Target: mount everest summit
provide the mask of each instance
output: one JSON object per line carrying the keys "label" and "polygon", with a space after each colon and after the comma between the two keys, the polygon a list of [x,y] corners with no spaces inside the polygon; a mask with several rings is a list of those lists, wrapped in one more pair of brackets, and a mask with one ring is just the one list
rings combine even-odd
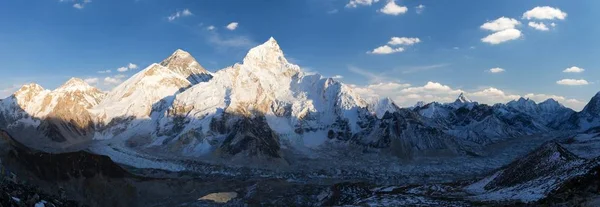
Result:
{"label": "mount everest summit", "polygon": [[453,103],[436,103],[420,104],[411,108],[399,108],[389,97],[373,101],[363,99],[347,85],[333,79],[303,72],[299,66],[289,63],[275,39],[271,38],[263,44],[251,49],[241,63],[210,73],[187,52],[178,50],[161,62],[152,64],[108,92],[103,92],[74,77],[56,90],[49,91],[36,84],[25,85],[14,94],[1,102],[0,113],[0,126],[33,147],[50,151],[58,151],[102,141],[139,152],[197,157],[208,155],[231,157],[253,157],[282,158],[285,150],[306,152],[328,145],[347,145],[372,149],[399,156],[410,157],[432,150],[450,152],[454,154],[478,154],[480,147],[510,139],[562,130],[584,130],[599,124],[598,95],[580,112],[576,112],[551,99],[538,103],[523,98],[504,104],[486,105],[472,101],[462,94]]}

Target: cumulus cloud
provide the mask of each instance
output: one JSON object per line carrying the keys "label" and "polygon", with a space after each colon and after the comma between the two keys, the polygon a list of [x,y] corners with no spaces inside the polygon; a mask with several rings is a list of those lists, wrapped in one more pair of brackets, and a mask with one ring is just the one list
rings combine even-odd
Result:
{"label": "cumulus cloud", "polygon": [[232,30],[232,31],[236,29],[238,26],[238,22],[233,22],[229,23],[226,27],[228,30]]}
{"label": "cumulus cloud", "polygon": [[89,83],[87,84],[93,85],[97,84],[99,82],[99,78],[86,78],[88,79],[84,79],[84,82]]}
{"label": "cumulus cloud", "polygon": [[351,1],[347,4],[346,5],[347,8],[355,8],[359,6],[369,6],[373,4],[373,3],[377,3],[379,0],[349,0]]}
{"label": "cumulus cloud", "polygon": [[118,78],[114,77],[105,77],[103,81],[105,85],[116,85],[122,82],[122,80]]}
{"label": "cumulus cloud", "polygon": [[125,72],[129,69],[126,67],[120,67],[116,69],[118,70],[116,71],[121,72]]}
{"label": "cumulus cloud", "polygon": [[547,31],[550,29],[542,22],[530,22],[529,21],[528,26],[533,28],[537,30],[543,31]]}
{"label": "cumulus cloud", "polygon": [[501,31],[509,29],[514,29],[516,26],[521,24],[518,20],[510,18],[505,17],[501,17],[497,19],[492,21],[487,22],[480,26],[481,29],[489,30],[494,32]]}
{"label": "cumulus cloud", "polygon": [[574,66],[572,67],[566,68],[566,69],[562,71],[565,73],[581,73],[585,71],[585,69]]}
{"label": "cumulus cloud", "polygon": [[583,79],[563,79],[556,82],[556,83],[560,85],[576,86],[583,85],[588,85],[589,83],[589,82]]}
{"label": "cumulus cloud", "polygon": [[500,73],[505,72],[505,69],[497,67],[496,68],[492,68],[488,70],[490,73]]}
{"label": "cumulus cloud", "polygon": [[387,45],[386,45],[375,48],[372,51],[368,51],[367,54],[375,54],[382,55],[395,53],[399,52],[403,52],[404,50],[405,49],[400,47],[396,48],[393,48]]}
{"label": "cumulus cloud", "polygon": [[520,31],[516,29],[506,29],[489,35],[481,39],[482,42],[488,43],[493,45],[502,43],[508,41],[512,40],[517,39],[522,35],[521,31]]}
{"label": "cumulus cloud", "polygon": [[127,67],[130,69],[136,69],[139,67],[135,64],[131,63],[129,63]]}
{"label": "cumulus cloud", "polygon": [[185,9],[182,11],[177,11],[177,12],[173,14],[166,18],[170,21],[173,21],[181,17],[184,17],[193,15],[193,14],[189,9]]}
{"label": "cumulus cloud", "polygon": [[425,6],[421,4],[417,6],[416,5],[415,10],[417,14],[421,14],[425,9]]}
{"label": "cumulus cloud", "polygon": [[555,8],[547,6],[539,7],[539,6],[527,11],[523,14],[522,18],[530,20],[531,19],[546,20],[558,19],[563,20],[567,17],[567,13],[564,12],[557,8]]}
{"label": "cumulus cloud", "polygon": [[400,6],[395,3],[395,0],[389,0],[387,4],[381,9],[380,8],[379,12],[386,14],[395,16],[406,13],[408,10],[408,8],[404,6]]}
{"label": "cumulus cloud", "polygon": [[390,45],[412,45],[420,42],[420,39],[418,38],[399,37],[398,37],[392,37],[390,41],[387,43]]}

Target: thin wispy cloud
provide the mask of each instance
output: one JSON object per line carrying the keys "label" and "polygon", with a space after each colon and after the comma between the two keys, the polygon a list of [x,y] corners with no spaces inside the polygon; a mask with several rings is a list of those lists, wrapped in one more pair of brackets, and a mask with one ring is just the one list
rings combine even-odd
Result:
{"label": "thin wispy cloud", "polygon": [[450,65],[451,64],[445,63],[441,64],[438,64],[422,66],[418,66],[410,67],[406,69],[398,69],[394,71],[399,71],[404,74],[408,74],[413,73],[426,71],[444,68]]}
{"label": "thin wispy cloud", "polygon": [[178,11],[175,13],[167,17],[168,21],[173,21],[179,18],[183,17],[192,16],[193,14],[189,9],[185,9],[181,11]]}
{"label": "thin wispy cloud", "polygon": [[213,30],[208,33],[207,38],[207,42],[215,47],[219,50],[225,50],[235,48],[240,48],[245,49],[250,48],[256,45],[257,43],[250,39],[249,37],[240,35],[223,35],[218,32]]}

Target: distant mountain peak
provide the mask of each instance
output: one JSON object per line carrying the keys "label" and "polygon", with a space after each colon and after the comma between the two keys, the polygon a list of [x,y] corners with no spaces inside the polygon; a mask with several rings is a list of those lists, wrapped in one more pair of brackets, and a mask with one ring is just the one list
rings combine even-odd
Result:
{"label": "distant mountain peak", "polygon": [[95,88],[91,86],[83,80],[79,78],[70,78],[70,79],[58,88],[57,87],[57,91],[78,91],[76,90],[83,91],[92,89],[96,89]]}
{"label": "distant mountain peak", "polygon": [[457,98],[456,100],[457,102],[466,103],[470,103],[473,101],[469,99],[464,95],[465,94],[461,92]]}
{"label": "distant mountain peak", "polygon": [[191,83],[196,83],[205,81],[209,79],[210,73],[202,66],[198,63],[196,59],[189,53],[181,49],[177,49],[172,55],[167,58],[160,63],[160,65],[178,73],[188,79]]}

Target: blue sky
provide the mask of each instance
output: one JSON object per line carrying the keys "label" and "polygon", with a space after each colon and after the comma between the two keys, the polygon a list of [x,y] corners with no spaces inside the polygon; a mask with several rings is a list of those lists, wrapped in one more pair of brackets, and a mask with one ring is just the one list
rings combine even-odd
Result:
{"label": "blue sky", "polygon": [[[386,0],[191,0],[52,0],[34,1],[6,0],[0,2],[0,72],[2,76],[0,84],[0,96],[7,96],[24,83],[35,82],[49,89],[55,88],[71,77],[86,78],[105,91],[152,63],[161,61],[178,48],[188,51],[204,66],[213,72],[242,60],[248,49],[265,41],[272,36],[278,41],[289,60],[309,71],[317,72],[329,77],[338,76],[342,82],[353,85],[358,93],[388,95],[400,105],[409,106],[419,100],[449,102],[463,91],[474,100],[486,103],[505,102],[520,96],[526,96],[538,101],[548,98],[554,98],[578,110],[599,90],[600,76],[598,57],[600,57],[600,27],[596,23],[600,16],[593,8],[600,8],[600,1],[520,0],[487,1],[469,0],[446,1],[426,0],[397,0],[391,3]],[[386,54],[385,48],[375,49],[383,46],[389,50],[402,51]],[[226,28],[230,23],[237,23],[237,27]],[[391,43],[392,37],[399,37],[395,43]],[[500,33],[483,41],[485,37]],[[98,73],[108,70],[112,73]]]}

